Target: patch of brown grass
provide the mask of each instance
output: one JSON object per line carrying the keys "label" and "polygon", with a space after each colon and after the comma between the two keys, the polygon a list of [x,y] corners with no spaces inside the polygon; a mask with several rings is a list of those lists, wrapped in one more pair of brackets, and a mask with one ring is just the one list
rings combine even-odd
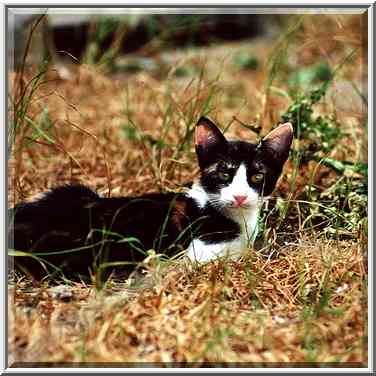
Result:
{"label": "patch of brown grass", "polygon": [[[21,280],[11,288],[9,309],[10,329],[9,346],[13,362],[70,362],[107,363],[113,366],[120,365],[146,363],[153,365],[179,363],[192,366],[215,365],[271,366],[301,363],[320,365],[357,364],[362,367],[367,363],[366,274],[362,250],[357,244],[326,242],[304,242],[298,246],[287,246],[279,250],[279,257],[268,259],[253,251],[241,262],[215,262],[199,267],[187,267],[180,263],[150,273],[153,283],[136,289],[112,282],[108,288],[99,292],[82,285],[64,286],[59,295],[57,288],[45,286],[30,292]],[[324,294],[328,294],[328,302],[322,303]]]}

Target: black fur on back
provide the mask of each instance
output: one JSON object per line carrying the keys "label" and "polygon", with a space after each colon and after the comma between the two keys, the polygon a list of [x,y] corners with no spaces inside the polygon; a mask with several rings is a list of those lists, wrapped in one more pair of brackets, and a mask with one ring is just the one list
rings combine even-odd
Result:
{"label": "black fur on back", "polygon": [[[46,193],[37,201],[19,204],[9,211],[11,222],[9,230],[9,246],[16,250],[36,254],[44,260],[49,271],[53,271],[49,266],[48,262],[62,269],[65,276],[71,278],[84,277],[95,270],[94,263],[109,262],[123,262],[127,263],[116,268],[112,267],[106,268],[107,273],[114,270],[132,270],[136,264],[145,258],[147,250],[153,249],[158,253],[162,252],[169,257],[186,248],[193,237],[198,237],[207,242],[223,241],[235,238],[240,232],[239,226],[209,205],[204,208],[198,208],[195,202],[184,194],[169,193],[165,194],[148,194],[138,197],[103,198],[83,185],[70,185],[56,188]],[[16,268],[26,271],[39,279],[47,274],[40,262],[30,257],[15,257]],[[87,248],[74,252],[64,252],[80,247]]]}
{"label": "black fur on back", "polygon": [[[50,272],[49,262],[59,267],[71,278],[87,275],[95,270],[95,262],[98,266],[102,262],[129,262],[133,264],[120,266],[119,269],[133,269],[134,264],[144,259],[147,251],[151,249],[171,255],[183,250],[192,238],[193,234],[200,226],[200,217],[205,218],[205,214],[200,212],[193,201],[182,194],[149,194],[137,197],[102,198],[84,185],[70,185],[56,188],[44,194],[40,199],[33,202],[19,204],[9,211],[10,222],[9,235],[9,248],[38,255],[44,261]],[[47,273],[41,263],[32,257],[14,257],[15,265],[18,269],[26,270],[39,279]],[[74,252],[58,252],[80,248],[87,248]],[[108,268],[109,272],[115,268]]]}

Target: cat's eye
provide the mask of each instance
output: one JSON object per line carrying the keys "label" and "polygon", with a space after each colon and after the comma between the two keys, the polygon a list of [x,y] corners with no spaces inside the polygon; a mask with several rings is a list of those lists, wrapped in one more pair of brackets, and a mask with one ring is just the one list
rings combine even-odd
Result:
{"label": "cat's eye", "polygon": [[264,174],[263,173],[260,173],[256,174],[251,177],[251,181],[254,183],[259,183],[263,180],[264,176]]}
{"label": "cat's eye", "polygon": [[219,172],[218,171],[218,175],[221,180],[225,182],[229,181],[231,178],[231,174],[227,172],[221,172],[223,171]]}

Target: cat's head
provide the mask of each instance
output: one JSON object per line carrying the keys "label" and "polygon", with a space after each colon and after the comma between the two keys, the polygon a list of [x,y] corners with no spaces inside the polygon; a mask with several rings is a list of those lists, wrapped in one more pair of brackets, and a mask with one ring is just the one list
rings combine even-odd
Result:
{"label": "cat's head", "polygon": [[263,138],[257,145],[243,141],[228,141],[214,123],[207,118],[201,117],[196,126],[195,133],[195,146],[201,173],[199,187],[207,197],[211,204],[217,207],[236,211],[240,208],[254,208],[262,198],[271,194],[282,171],[283,166],[287,159],[293,138],[293,129],[290,123],[280,125]]}

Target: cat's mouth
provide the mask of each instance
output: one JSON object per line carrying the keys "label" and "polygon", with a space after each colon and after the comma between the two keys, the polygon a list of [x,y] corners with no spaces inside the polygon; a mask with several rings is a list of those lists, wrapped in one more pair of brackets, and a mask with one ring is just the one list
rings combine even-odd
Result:
{"label": "cat's mouth", "polygon": [[239,210],[243,209],[244,210],[248,210],[256,207],[260,204],[260,200],[248,200],[245,202],[241,202],[241,203],[234,201],[228,202],[226,206],[230,209],[235,210]]}
{"label": "cat's mouth", "polygon": [[252,206],[251,205],[250,203],[245,203],[239,204],[235,202],[233,203],[232,203],[228,206],[232,209],[248,209]]}

